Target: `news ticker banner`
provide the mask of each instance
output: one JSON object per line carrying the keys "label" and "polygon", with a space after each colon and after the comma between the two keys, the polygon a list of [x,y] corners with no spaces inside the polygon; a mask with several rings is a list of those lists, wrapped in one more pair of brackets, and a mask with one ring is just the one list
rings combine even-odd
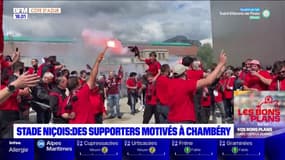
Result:
{"label": "news ticker banner", "polygon": [[285,159],[284,147],[285,145],[285,129],[283,129],[276,132],[275,132],[273,136],[267,137],[265,140],[265,146],[269,146],[267,147],[266,148],[265,153],[268,158],[268,160],[280,160]]}
{"label": "news ticker banner", "polygon": [[234,103],[234,119],[235,133],[235,137],[239,138],[262,138],[271,136],[285,128],[285,92],[277,91],[272,91],[250,92],[244,91],[235,92]]}
{"label": "news ticker banner", "polygon": [[[255,160],[265,160],[266,152],[265,139],[171,139],[93,139],[32,139],[4,139],[0,141],[0,151],[1,159],[18,160],[56,160],[60,159],[69,160],[111,160],[158,160],[189,160],[187,159],[196,160],[242,160],[246,159]],[[278,154],[278,147],[274,153]],[[267,143],[270,146],[272,142]],[[282,160],[277,158],[276,160]]]}
{"label": "news ticker banner", "polygon": [[149,125],[141,124],[72,124],[74,125],[66,124],[14,124],[13,133],[13,138],[28,139],[46,139],[50,138],[57,139],[78,139],[82,138],[85,139],[89,138],[104,139],[126,139],[130,138],[145,139],[151,139],[155,138],[160,139],[179,139],[183,138],[187,139],[191,138],[206,139],[234,138],[234,128],[233,124],[158,124],[147,124]]}

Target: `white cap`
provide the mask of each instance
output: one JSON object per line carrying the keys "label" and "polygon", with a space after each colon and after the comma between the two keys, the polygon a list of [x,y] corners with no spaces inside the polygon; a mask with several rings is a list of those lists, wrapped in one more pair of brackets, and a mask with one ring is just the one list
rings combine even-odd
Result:
{"label": "white cap", "polygon": [[184,73],[187,69],[188,68],[181,64],[176,64],[173,69],[173,73],[177,75],[180,75]]}

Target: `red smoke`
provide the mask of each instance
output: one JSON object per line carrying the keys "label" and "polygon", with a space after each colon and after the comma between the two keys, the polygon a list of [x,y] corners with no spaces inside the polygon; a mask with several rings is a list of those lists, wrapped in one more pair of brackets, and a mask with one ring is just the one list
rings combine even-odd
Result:
{"label": "red smoke", "polygon": [[122,46],[121,42],[113,37],[112,33],[99,31],[92,30],[88,29],[84,29],[82,32],[82,36],[84,43],[88,46],[99,47],[104,48],[107,46],[107,42],[110,41],[110,40],[115,42],[115,46],[114,48],[110,48],[109,47],[108,52],[115,54],[123,54],[127,53],[128,49]]}

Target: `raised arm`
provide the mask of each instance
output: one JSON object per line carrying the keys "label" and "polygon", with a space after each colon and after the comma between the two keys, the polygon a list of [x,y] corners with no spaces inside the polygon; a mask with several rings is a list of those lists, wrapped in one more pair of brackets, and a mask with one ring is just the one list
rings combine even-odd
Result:
{"label": "raised arm", "polygon": [[141,56],[137,56],[138,60],[143,61],[145,61],[146,58],[142,58]]}
{"label": "raised arm", "polygon": [[87,83],[87,84],[91,90],[92,89],[94,88],[97,75],[98,74],[99,66],[104,57],[105,53],[106,52],[108,48],[106,47],[97,57],[92,69],[90,73],[90,76],[86,83]]}
{"label": "raised arm", "polygon": [[16,51],[18,52],[15,52],[12,58],[12,62],[9,62],[9,66],[10,66],[14,65],[18,60],[19,62],[20,56],[20,52]]}
{"label": "raised arm", "polygon": [[145,61],[145,58],[143,58],[140,56],[140,52],[138,48],[136,47],[134,48],[135,50],[134,49],[135,55],[138,59],[138,60],[143,61]]}
{"label": "raised arm", "polygon": [[219,73],[220,73],[227,61],[227,58],[225,52],[222,50],[219,57],[219,62],[215,69],[205,78],[200,80],[198,80],[196,87],[197,88],[199,88],[212,84],[217,77]]}

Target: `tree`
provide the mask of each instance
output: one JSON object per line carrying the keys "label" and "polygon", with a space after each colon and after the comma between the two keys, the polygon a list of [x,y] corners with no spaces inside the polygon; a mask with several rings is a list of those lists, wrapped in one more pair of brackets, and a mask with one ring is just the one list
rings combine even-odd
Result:
{"label": "tree", "polygon": [[204,69],[208,69],[212,67],[214,57],[213,54],[213,49],[210,44],[206,43],[207,44],[204,44],[200,47],[198,51],[197,56],[201,61],[203,63]]}

